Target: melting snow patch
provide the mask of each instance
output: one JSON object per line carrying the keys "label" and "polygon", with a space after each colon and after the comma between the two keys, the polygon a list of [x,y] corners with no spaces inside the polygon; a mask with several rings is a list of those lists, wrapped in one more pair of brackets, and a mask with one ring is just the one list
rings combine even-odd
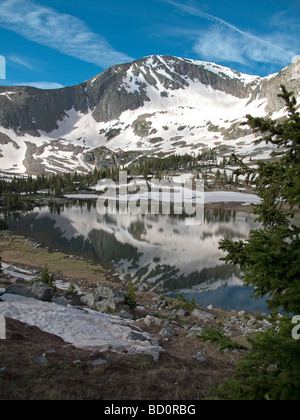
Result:
{"label": "melting snow patch", "polygon": [[38,301],[34,299],[21,297],[16,295],[5,294],[0,298],[4,301],[0,303],[0,315],[5,317],[14,319],[32,326],[35,326],[48,333],[61,337],[65,342],[73,344],[77,348],[85,349],[96,348],[100,350],[115,349],[122,347],[131,353],[148,353],[153,347],[147,334],[143,333],[144,341],[132,340],[131,336],[134,331],[132,327],[132,321],[115,316],[108,315],[87,309],[80,309],[72,307],[65,307],[52,303]]}

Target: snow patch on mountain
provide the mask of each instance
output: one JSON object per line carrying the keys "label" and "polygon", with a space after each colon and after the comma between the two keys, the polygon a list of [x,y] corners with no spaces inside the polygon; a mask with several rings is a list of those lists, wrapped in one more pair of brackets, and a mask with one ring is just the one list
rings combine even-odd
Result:
{"label": "snow patch on mountain", "polygon": [[[218,64],[167,56],[150,56],[132,63],[116,66],[80,85],[45,93],[37,89],[25,88],[0,88],[0,120],[4,121],[0,127],[0,170],[7,173],[31,173],[73,171],[85,172],[94,168],[92,164],[84,161],[84,153],[103,146],[113,151],[140,151],[149,156],[165,156],[173,154],[197,154],[208,149],[215,149],[220,157],[229,155],[234,152],[242,156],[267,158],[273,149],[269,146],[253,147],[254,136],[249,129],[240,125],[248,114],[258,117],[269,116],[279,118],[286,115],[282,101],[277,98],[280,84],[286,81],[299,97],[300,86],[298,61],[277,74],[265,78],[243,74]],[[38,113],[40,100],[50,108],[55,104],[60,108],[48,117]],[[48,122],[57,115],[61,115],[56,124]],[[16,127],[16,120],[28,128]],[[63,110],[63,103],[69,104],[67,109]],[[25,112],[31,113],[27,118],[23,118]],[[111,115],[110,119],[103,114]]]}

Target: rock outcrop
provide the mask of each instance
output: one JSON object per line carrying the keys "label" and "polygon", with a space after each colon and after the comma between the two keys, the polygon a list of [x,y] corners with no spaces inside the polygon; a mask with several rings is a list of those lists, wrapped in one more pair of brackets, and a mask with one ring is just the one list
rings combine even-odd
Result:
{"label": "rock outcrop", "polygon": [[21,283],[17,283],[11,285],[7,287],[6,292],[8,294],[17,295],[29,298],[33,298],[42,301],[47,302],[51,302],[54,296],[54,292],[53,288],[49,287],[43,283],[33,283],[32,285]]}

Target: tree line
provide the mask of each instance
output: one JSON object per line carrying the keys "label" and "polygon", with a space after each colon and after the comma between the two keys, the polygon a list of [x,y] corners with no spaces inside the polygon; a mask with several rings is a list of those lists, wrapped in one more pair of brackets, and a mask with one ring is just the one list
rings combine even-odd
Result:
{"label": "tree line", "polygon": [[30,201],[31,198],[39,193],[39,191],[47,191],[51,197],[61,197],[64,191],[73,192],[77,190],[87,190],[92,185],[96,184],[100,179],[107,178],[116,177],[118,170],[114,168],[99,171],[96,167],[95,170],[87,174],[79,174],[75,171],[74,173],[54,174],[49,176],[43,175],[34,177],[30,175],[25,177],[19,177],[15,176],[9,179],[8,178],[0,180],[0,198],[3,205],[14,208],[18,206],[25,201]]}

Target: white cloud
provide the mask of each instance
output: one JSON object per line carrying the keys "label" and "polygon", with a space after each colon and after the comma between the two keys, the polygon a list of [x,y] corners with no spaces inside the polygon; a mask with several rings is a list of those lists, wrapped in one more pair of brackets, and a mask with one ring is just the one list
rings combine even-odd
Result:
{"label": "white cloud", "polygon": [[217,61],[219,60],[244,64],[249,64],[249,60],[256,62],[276,64],[277,65],[285,65],[290,63],[295,55],[295,51],[290,51],[272,43],[247,34],[239,33],[229,28],[212,26],[208,30],[200,32],[194,46],[194,51],[204,59]]}
{"label": "white cloud", "polygon": [[14,55],[10,55],[8,58],[11,62],[22,66],[32,70],[35,70],[35,67],[30,64],[22,58],[18,56]]}
{"label": "white cloud", "polygon": [[290,64],[296,52],[291,45],[289,35],[282,33],[280,37],[278,33],[262,37],[257,36],[242,30],[226,21],[210,14],[204,12],[194,7],[185,5],[172,0],[164,0],[168,3],[186,13],[215,23],[207,29],[198,32],[197,37],[193,32],[193,36],[195,40],[194,51],[198,54],[200,58],[212,61],[223,61],[234,62],[242,64],[249,64],[250,59],[255,62],[278,64],[276,65],[285,65]]}
{"label": "white cloud", "polygon": [[62,14],[48,7],[44,7],[30,0],[6,0],[0,4],[0,26],[7,29],[15,32],[30,40],[59,51],[62,53],[104,68],[112,65],[134,60],[126,54],[117,51],[101,36],[95,33],[81,20],[73,16],[66,14]]}
{"label": "white cloud", "polygon": [[45,82],[41,81],[43,82],[23,82],[13,83],[12,86],[26,86],[35,87],[39,89],[43,89],[47,90],[52,89],[59,89],[64,87],[64,86],[58,83],[53,82]]}

